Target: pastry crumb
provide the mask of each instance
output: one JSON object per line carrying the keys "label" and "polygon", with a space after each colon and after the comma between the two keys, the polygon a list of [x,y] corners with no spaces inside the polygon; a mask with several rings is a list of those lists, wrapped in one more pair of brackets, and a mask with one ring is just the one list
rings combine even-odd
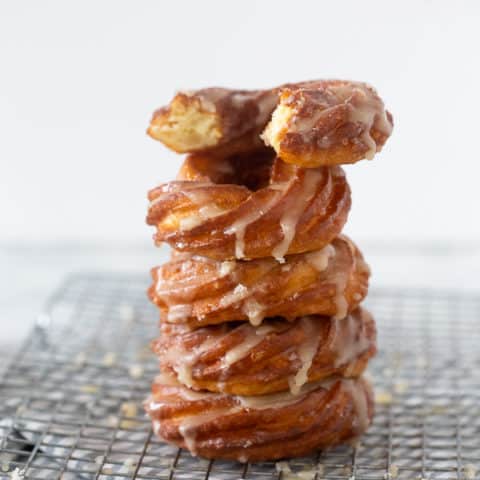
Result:
{"label": "pastry crumb", "polygon": [[120,411],[123,416],[128,418],[132,418],[137,416],[137,404],[133,402],[123,402],[120,408]]}
{"label": "pastry crumb", "polygon": [[120,428],[131,428],[139,425],[139,422],[128,419],[134,418],[138,415],[138,411],[137,404],[133,402],[124,402],[120,408],[121,415],[127,419],[123,419],[120,423]]}
{"label": "pastry crumb", "polygon": [[119,423],[119,418],[113,415],[109,415],[106,419],[106,422],[109,427],[114,428],[118,427]]}
{"label": "pastry crumb", "polygon": [[402,394],[408,391],[409,386],[408,382],[403,380],[400,380],[396,382],[395,381],[394,388],[395,393],[400,394]]}
{"label": "pastry crumb", "polygon": [[387,472],[384,476],[384,479],[387,480],[393,480],[397,478],[398,477],[399,469],[397,465],[393,464],[391,464]]}
{"label": "pastry crumb", "polygon": [[476,477],[477,469],[475,465],[471,464],[465,464],[463,467],[463,471],[465,479],[468,480],[474,480]]}
{"label": "pastry crumb", "polygon": [[112,352],[109,352],[105,354],[103,358],[103,362],[102,362],[105,366],[110,367],[116,364],[117,357],[116,353]]}
{"label": "pastry crumb", "polygon": [[89,384],[85,384],[80,387],[80,390],[84,393],[94,393],[98,392],[99,388],[97,385]]}
{"label": "pastry crumb", "polygon": [[129,374],[131,378],[138,379],[142,377],[144,372],[144,368],[140,365],[132,365],[129,369]]}
{"label": "pastry crumb", "polygon": [[291,470],[289,465],[288,462],[285,461],[275,462],[275,468],[278,473],[291,473]]}
{"label": "pastry crumb", "polygon": [[15,470],[10,473],[10,479],[13,480],[23,480],[24,478],[24,474],[25,474],[24,470],[20,470],[19,468],[15,468]]}
{"label": "pastry crumb", "polygon": [[350,478],[352,475],[352,471],[350,466],[344,466],[342,469],[342,471],[343,475],[348,476]]}
{"label": "pastry crumb", "polygon": [[135,468],[136,464],[136,460],[133,458],[126,458],[122,466],[122,471],[123,469],[124,473],[131,473],[134,468]]}
{"label": "pastry crumb", "polygon": [[429,413],[433,415],[442,415],[448,413],[448,407],[444,405],[433,405]]}
{"label": "pastry crumb", "polygon": [[377,404],[384,405],[389,405],[393,402],[393,398],[390,392],[383,391],[379,391],[375,393],[375,401]]}

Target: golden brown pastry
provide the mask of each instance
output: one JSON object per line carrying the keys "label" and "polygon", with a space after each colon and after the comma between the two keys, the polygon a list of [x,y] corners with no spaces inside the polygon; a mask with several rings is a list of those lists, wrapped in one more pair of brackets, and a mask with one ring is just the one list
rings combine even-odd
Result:
{"label": "golden brown pastry", "polygon": [[298,393],[305,383],[321,380],[333,375],[340,375],[344,377],[359,377],[365,369],[368,361],[376,352],[376,332],[374,320],[367,310],[360,308],[340,320],[314,315],[299,318],[290,323],[280,318],[267,320],[258,329],[249,324],[238,322],[203,328],[192,331],[185,326],[162,324],[160,337],[152,344],[153,350],[159,357],[161,370],[176,377],[179,382],[195,390],[205,390],[240,395],[261,395],[289,390],[294,394]]}
{"label": "golden brown pastry", "polygon": [[351,202],[349,187],[341,167],[321,167],[314,169],[307,169],[285,163],[278,158],[273,159],[271,155],[259,154],[238,158],[216,159],[212,157],[198,156],[188,157],[181,170],[179,180],[162,185],[149,192],[150,205],[148,210],[147,223],[156,227],[155,241],[168,243],[176,250],[223,260],[274,256],[281,261],[286,254],[299,253],[323,248],[338,235],[346,221]]}
{"label": "golden brown pastry", "polygon": [[365,83],[340,80],[318,80],[285,85],[271,89],[252,91],[211,88],[177,94],[169,105],[154,112],[148,132],[153,137],[175,151],[192,153],[207,152],[215,156],[225,156],[240,153],[248,153],[266,148],[260,139],[260,133],[266,145],[271,146],[284,161],[302,166],[315,166],[353,163],[364,158],[370,158],[381,149],[392,130],[393,122],[391,114],[385,110],[383,103],[374,89]]}
{"label": "golden brown pastry", "polygon": [[350,164],[365,158],[370,159],[380,150],[391,133],[393,126],[393,117],[385,109],[382,101],[374,89],[365,83],[336,80],[324,80],[309,83],[296,87],[289,87],[282,89],[279,103],[273,114],[272,118],[262,136],[266,143],[273,147],[278,156],[286,162],[307,167],[316,167],[322,165]]}
{"label": "golden brown pastry", "polygon": [[293,395],[289,392],[255,397],[237,396],[192,391],[182,386],[168,376],[161,375],[152,386],[152,395],[146,404],[146,409],[153,421],[154,432],[165,440],[202,457],[238,460],[242,462],[280,459],[286,457],[297,457],[305,455],[316,449],[337,445],[360,435],[370,424],[374,408],[371,388],[363,378],[351,379],[333,378],[304,386],[298,395]]}
{"label": "golden brown pastry", "polygon": [[321,250],[286,256],[283,265],[270,256],[249,261],[219,261],[189,254],[173,254],[170,262],[152,270],[153,283],[149,290],[150,299],[160,308],[162,321],[187,325],[192,328],[236,320],[248,320],[254,325],[259,325],[264,318],[278,316],[291,320],[304,315],[317,314],[342,318],[357,307],[368,291],[369,269],[360,251],[348,237],[341,235]]}
{"label": "golden brown pastry", "polygon": [[266,149],[259,135],[269,120],[278,98],[278,93],[277,89],[259,91],[233,90],[213,87],[194,91],[184,91],[177,93],[169,105],[161,108],[154,112],[147,133],[153,138],[160,141],[173,150],[180,153],[208,152],[212,155],[223,156]]}

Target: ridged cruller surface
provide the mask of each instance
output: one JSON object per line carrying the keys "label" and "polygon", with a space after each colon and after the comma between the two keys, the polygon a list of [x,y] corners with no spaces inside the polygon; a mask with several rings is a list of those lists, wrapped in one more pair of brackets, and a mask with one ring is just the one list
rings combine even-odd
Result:
{"label": "ridged cruller surface", "polygon": [[289,392],[259,396],[241,396],[195,392],[161,374],[152,386],[152,398],[146,403],[146,408],[153,421],[153,431],[164,439],[203,457],[231,459],[242,462],[303,456],[314,449],[337,445],[353,438],[364,432],[371,420],[373,413],[373,394],[367,381],[363,379],[350,379],[331,377],[324,381],[305,384],[295,395]]}
{"label": "ridged cruller surface", "polygon": [[[155,242],[166,242],[177,251],[187,252],[221,260],[272,257],[282,260],[285,255],[311,251],[323,248],[341,232],[351,206],[350,191],[342,167],[321,167],[309,169],[287,164],[269,154],[253,154],[247,159],[222,159],[190,157],[186,159],[177,180],[159,186],[149,191],[148,223],[156,227]],[[225,175],[217,175],[218,168],[230,172]]]}
{"label": "ridged cruller surface", "polygon": [[321,250],[286,256],[284,264],[271,257],[260,258],[249,261],[219,261],[196,255],[174,253],[170,261],[152,270],[153,283],[149,290],[150,299],[159,307],[163,322],[186,325],[192,328],[238,320],[248,320],[254,325],[259,325],[264,318],[278,316],[291,320],[301,316],[313,314],[341,318],[357,307],[367,294],[370,271],[360,251],[351,240],[344,236],[340,236]]}
{"label": "ridged cruller surface", "polygon": [[376,352],[376,332],[374,318],[363,308],[359,308],[342,320],[313,315],[300,318],[293,322],[287,322],[282,319],[266,319],[260,328],[245,322],[232,322],[191,330],[186,326],[162,324],[160,337],[152,343],[153,351],[158,355],[162,370],[176,377],[183,384],[193,389],[242,395],[259,395],[288,390],[298,393],[304,383],[321,380],[333,375],[347,377],[358,377],[365,369],[368,361]]}

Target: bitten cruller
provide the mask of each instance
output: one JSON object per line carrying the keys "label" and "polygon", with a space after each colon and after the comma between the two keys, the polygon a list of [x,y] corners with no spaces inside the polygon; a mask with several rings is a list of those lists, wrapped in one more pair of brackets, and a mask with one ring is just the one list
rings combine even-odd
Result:
{"label": "bitten cruller", "polygon": [[187,153],[206,152],[219,156],[224,156],[264,149],[264,145],[259,135],[268,121],[275,106],[278,94],[276,89],[260,91],[233,90],[222,88],[207,88],[195,91],[182,91],[177,94],[168,106],[158,109],[154,114],[147,132],[153,138],[160,141],[173,150],[179,153]]}
{"label": "bitten cruller", "polygon": [[154,112],[148,131],[149,135],[163,143],[175,151],[185,153],[207,152],[222,156],[255,151],[270,145],[284,162],[313,167],[354,163],[365,158],[370,159],[379,152],[390,135],[393,127],[393,117],[385,108],[383,102],[374,89],[366,83],[341,80],[317,80],[284,85],[266,90],[249,91],[212,88],[178,93],[169,105]]}
{"label": "bitten cruller", "polygon": [[355,439],[369,428],[374,414],[374,392],[362,374],[377,350],[375,319],[361,304],[367,294],[370,270],[358,246],[342,232],[351,207],[351,192],[342,165],[373,158],[383,147],[393,128],[393,118],[374,89],[365,83],[340,80],[316,80],[251,91],[214,88],[179,92],[167,106],[155,111],[147,133],[178,153],[187,153],[176,179],[153,188],[149,193],[147,223],[155,227],[155,244],[166,242],[174,249],[169,261],[152,270],[153,282],[147,294],[160,311],[160,337],[152,342],[152,349],[159,359],[160,373],[144,406],[152,421],[154,434],[201,457],[237,460],[241,462],[272,460],[303,455]]}

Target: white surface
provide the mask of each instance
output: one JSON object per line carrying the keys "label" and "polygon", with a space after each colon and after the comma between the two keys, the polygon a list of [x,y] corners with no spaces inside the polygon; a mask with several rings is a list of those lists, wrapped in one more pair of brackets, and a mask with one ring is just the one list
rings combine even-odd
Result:
{"label": "white surface", "polygon": [[339,77],[366,80],[376,86],[395,116],[396,128],[384,152],[374,161],[347,168],[355,199],[347,230],[356,238],[398,238],[411,240],[480,239],[480,225],[475,208],[479,203],[478,177],[480,173],[477,151],[480,69],[478,58],[480,1],[364,1],[328,2],[275,0],[231,2],[85,0],[81,2],[8,0],[0,2],[0,130],[3,136],[0,145],[0,239],[29,244],[39,239],[135,240],[144,238],[145,193],[148,188],[173,177],[181,160],[143,134],[152,110],[168,101],[176,88],[214,85],[264,87],[291,80],[321,77]]}

